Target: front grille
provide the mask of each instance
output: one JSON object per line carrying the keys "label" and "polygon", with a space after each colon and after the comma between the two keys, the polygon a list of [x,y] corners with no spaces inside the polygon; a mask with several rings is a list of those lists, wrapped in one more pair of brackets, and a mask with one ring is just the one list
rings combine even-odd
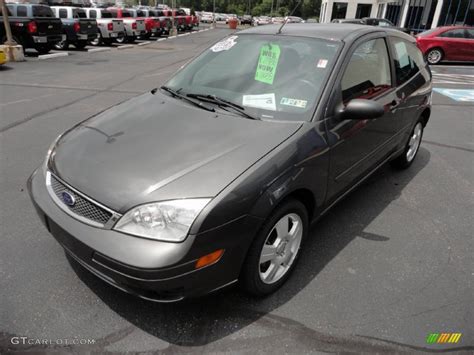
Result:
{"label": "front grille", "polygon": [[[102,225],[104,225],[112,218],[113,214],[105,209],[90,201],[68,187],[51,174],[50,176],[50,180],[52,192],[56,195],[63,209],[67,209],[72,212],[72,213]],[[67,192],[74,197],[75,202],[73,206],[66,205],[63,201],[63,192]]]}

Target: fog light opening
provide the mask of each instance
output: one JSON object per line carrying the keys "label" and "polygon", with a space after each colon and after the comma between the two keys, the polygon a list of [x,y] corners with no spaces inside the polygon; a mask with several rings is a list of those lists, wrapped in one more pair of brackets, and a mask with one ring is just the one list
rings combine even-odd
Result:
{"label": "fog light opening", "polygon": [[195,265],[195,269],[198,269],[212,264],[217,262],[220,259],[224,252],[224,249],[220,249],[201,257],[197,260]]}

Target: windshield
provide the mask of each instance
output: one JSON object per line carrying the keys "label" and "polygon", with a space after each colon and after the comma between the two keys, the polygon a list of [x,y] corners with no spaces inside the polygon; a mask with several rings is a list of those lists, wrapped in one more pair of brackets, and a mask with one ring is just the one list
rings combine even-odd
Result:
{"label": "windshield", "polygon": [[321,89],[332,66],[339,43],[310,38],[267,35],[233,35],[217,43],[176,74],[166,85],[184,95],[191,94],[214,95],[244,107],[246,112],[255,117],[261,118],[302,121],[310,121]]}

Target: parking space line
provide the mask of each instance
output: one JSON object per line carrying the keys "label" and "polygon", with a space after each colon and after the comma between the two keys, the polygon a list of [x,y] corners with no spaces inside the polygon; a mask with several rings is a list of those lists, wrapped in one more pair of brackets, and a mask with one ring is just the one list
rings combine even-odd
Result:
{"label": "parking space line", "polygon": [[42,60],[54,58],[59,57],[64,57],[69,55],[69,52],[62,52],[58,53],[53,53],[49,54],[41,55],[38,56],[38,60]]}
{"label": "parking space line", "polygon": [[88,49],[88,53],[100,52],[105,51],[110,51],[111,49],[112,48],[105,47],[103,48],[98,48]]}
{"label": "parking space line", "polygon": [[149,41],[146,42],[138,43],[138,46],[142,46],[147,45],[152,43]]}
{"label": "parking space line", "polygon": [[134,48],[135,46],[130,44],[128,45],[121,45],[116,48],[119,50],[123,49]]}

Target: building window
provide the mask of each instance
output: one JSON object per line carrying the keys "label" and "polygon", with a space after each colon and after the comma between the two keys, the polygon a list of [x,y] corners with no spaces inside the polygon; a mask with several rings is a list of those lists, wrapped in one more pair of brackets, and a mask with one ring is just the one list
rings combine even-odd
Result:
{"label": "building window", "polygon": [[372,6],[371,4],[357,4],[356,16],[354,17],[360,19],[366,17],[370,17]]}
{"label": "building window", "polygon": [[334,4],[333,2],[333,9],[332,13],[331,20],[336,19],[343,19],[347,16],[346,15],[348,4],[346,3],[335,2]]}
{"label": "building window", "polygon": [[447,0],[443,5],[440,18],[438,24],[439,26],[446,25],[459,25],[468,24],[468,18],[471,17],[471,25],[472,23],[472,12],[474,12],[473,4],[473,0]]}
{"label": "building window", "polygon": [[384,4],[380,4],[378,5],[377,18],[382,18],[383,14],[383,12]]}
{"label": "building window", "polygon": [[396,1],[388,3],[387,4],[387,9],[385,17],[387,19],[391,22],[396,26],[399,24],[399,20],[400,20],[403,1],[404,0],[398,0],[400,1]]}

